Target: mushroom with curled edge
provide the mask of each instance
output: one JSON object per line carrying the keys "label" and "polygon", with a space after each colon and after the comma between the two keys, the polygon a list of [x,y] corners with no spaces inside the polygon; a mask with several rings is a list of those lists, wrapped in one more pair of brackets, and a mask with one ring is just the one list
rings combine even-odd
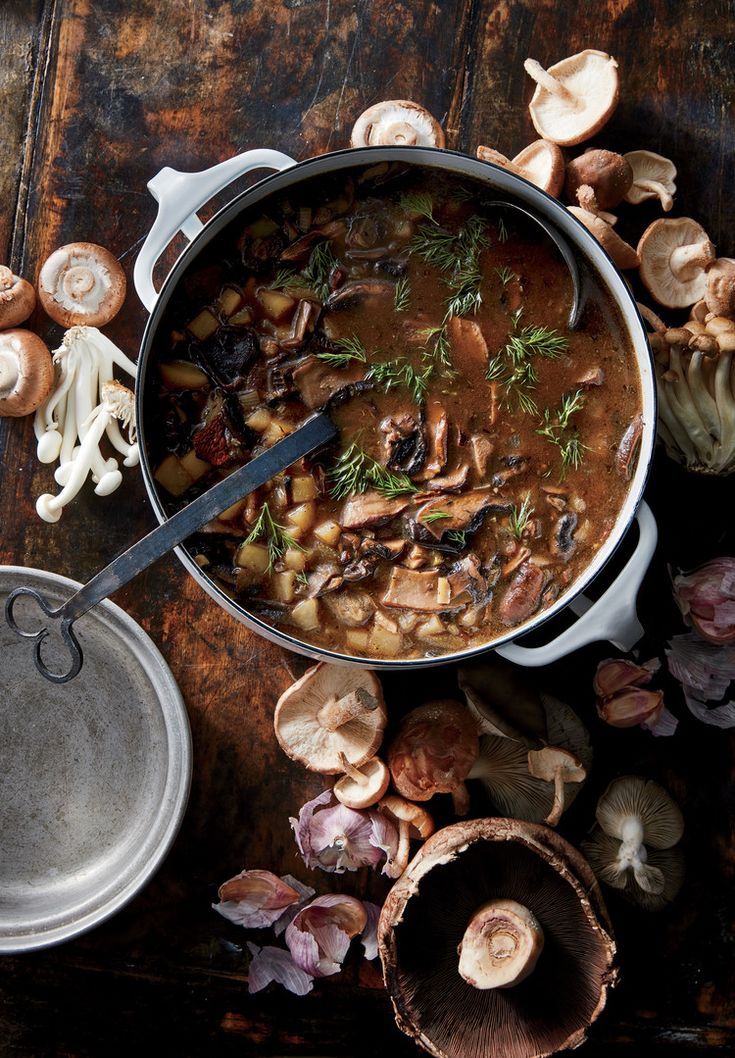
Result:
{"label": "mushroom with curled edge", "polygon": [[17,327],[26,320],[33,312],[36,302],[36,294],[32,285],[26,280],[16,275],[6,266],[0,266],[0,330]]}
{"label": "mushroom with curled edge", "polygon": [[341,767],[345,773],[335,784],[333,791],[335,796],[343,805],[356,810],[367,808],[377,803],[386,794],[390,781],[390,773],[385,763],[377,757],[367,760],[359,768],[351,764],[341,751],[340,756]]}
{"label": "mushroom with curled edge", "polygon": [[343,759],[356,768],[374,756],[380,744],[387,717],[381,684],[371,671],[321,663],[310,669],[279,698],[274,715],[274,730],[279,743],[286,754],[310,770],[326,774],[340,774],[344,771]]}
{"label": "mushroom with curled edge", "polygon": [[596,813],[598,826],[581,846],[599,880],[620,891],[625,898],[649,910],[660,910],[677,895],[683,880],[683,856],[677,847],[683,834],[684,824],[682,813],[667,791],[656,782],[635,776],[623,776],[613,781],[598,802]]}
{"label": "mushroom with curled edge", "polygon": [[389,893],[379,919],[378,940],[384,977],[399,1027],[435,1058],[537,1058],[582,1044],[589,1026],[601,1012],[617,976],[614,939],[597,881],[583,857],[553,830],[526,822],[502,819],[479,819],[450,825],[429,838]]}
{"label": "mushroom with curled edge", "polygon": [[420,806],[395,795],[391,795],[379,801],[378,810],[391,820],[398,829],[399,838],[395,854],[389,858],[383,872],[391,878],[398,878],[403,874],[408,863],[410,851],[410,841],[418,839],[424,840],[434,832],[434,823],[430,814]]}
{"label": "mushroom with curled edge", "polygon": [[637,252],[640,259],[640,279],[657,302],[671,308],[686,308],[703,298],[707,288],[707,269],[715,260],[715,249],[706,232],[696,221],[687,217],[672,219],[660,219],[652,223],[643,233],[638,243]]}
{"label": "mushroom with curled edge", "polygon": [[720,317],[731,318],[735,317],[735,259],[729,258],[719,258],[710,265],[707,270],[706,288],[704,298],[708,312]]}
{"label": "mushroom with curled edge", "polygon": [[630,189],[633,179],[633,171],[628,161],[617,153],[601,149],[588,149],[583,154],[572,160],[567,164],[565,187],[568,200],[574,203],[577,199],[577,190],[585,184],[593,189],[599,207],[603,210],[612,209],[620,203]]}
{"label": "mushroom with curled edge", "polygon": [[427,801],[437,793],[451,793],[457,814],[465,815],[469,807],[469,796],[464,783],[477,757],[479,748],[476,723],[467,708],[458,702],[446,698],[428,702],[410,711],[403,719],[397,733],[388,750],[387,761],[395,788],[405,797],[415,801]]}
{"label": "mushroom with curled edge", "polygon": [[529,58],[524,63],[524,70],[538,84],[529,105],[529,112],[535,128],[543,138],[561,146],[575,145],[591,137],[603,127],[617,106],[619,95],[619,78],[616,60],[604,52],[588,49],[562,60],[546,69],[537,61]]}
{"label": "mushroom with curled edge", "polygon": [[654,197],[658,198],[664,211],[669,212],[673,205],[673,197],[676,191],[675,179],[677,174],[676,166],[669,159],[647,150],[639,150],[626,153],[624,157],[632,169],[633,177],[632,184],[624,196],[627,203],[636,204]]}
{"label": "mushroom with curled edge", "polygon": [[51,319],[65,327],[84,325],[92,327],[102,326],[111,321],[121,308],[126,296],[126,280],[124,271],[116,258],[105,248],[93,243],[79,242],[65,245],[54,251],[44,263],[39,274],[38,289],[41,305]]}
{"label": "mushroom with curled edge", "polygon": [[554,784],[554,802],[545,821],[549,826],[554,826],[558,823],[565,808],[565,783],[582,783],[586,778],[586,771],[581,762],[570,751],[557,747],[548,746],[538,750],[530,750],[528,754],[528,766],[530,774],[534,777]]}
{"label": "mushroom with curled edge", "polygon": [[530,144],[511,160],[494,149],[478,145],[477,154],[478,159],[498,165],[524,178],[554,197],[558,196],[564,182],[564,157],[558,145],[548,140],[540,139]]}
{"label": "mushroom with curled edge", "polygon": [[444,132],[441,126],[431,113],[419,104],[406,100],[386,100],[373,105],[361,114],[353,127],[350,143],[350,147],[363,147],[389,145],[435,147],[444,148],[446,142]]}
{"label": "mushroom with curled edge", "polygon": [[50,352],[44,342],[32,332],[22,329],[12,329],[0,332],[0,416],[20,417],[35,411],[47,398],[54,384],[54,368]]}
{"label": "mushroom with curled edge", "polygon": [[600,211],[594,192],[588,185],[582,185],[577,190],[578,206],[569,206],[568,211],[591,232],[607,252],[618,267],[623,270],[635,268],[640,264],[639,257],[640,247],[638,252],[616,234],[612,226],[616,219],[609,214]]}

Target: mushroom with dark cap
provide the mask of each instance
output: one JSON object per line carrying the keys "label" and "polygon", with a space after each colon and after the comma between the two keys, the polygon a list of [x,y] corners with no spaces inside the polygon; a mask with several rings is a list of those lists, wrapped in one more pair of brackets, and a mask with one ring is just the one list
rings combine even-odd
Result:
{"label": "mushroom with dark cap", "polygon": [[524,68],[537,86],[528,108],[533,124],[540,136],[561,146],[575,145],[591,137],[603,127],[617,106],[619,95],[619,81],[617,63],[612,57],[601,51],[587,49],[562,60],[546,69],[534,59],[526,59]]}
{"label": "mushroom with dark cap", "polygon": [[35,411],[47,398],[54,384],[54,369],[51,354],[44,342],[36,335],[24,329],[13,329],[0,332],[0,416],[19,417]]}
{"label": "mushroom with dark cap", "polygon": [[414,709],[403,718],[398,732],[388,750],[387,759],[395,788],[405,797],[417,801],[427,801],[437,793],[451,793],[457,814],[465,814],[469,807],[469,797],[464,783],[478,755],[478,739],[476,723],[466,707],[453,700],[441,699],[426,703]]}
{"label": "mushroom with dark cap", "polygon": [[402,875],[408,863],[410,848],[410,840],[415,839],[426,840],[434,831],[434,822],[429,813],[420,806],[395,795],[391,795],[382,799],[378,805],[379,811],[385,815],[397,826],[399,835],[398,845],[394,856],[388,860],[383,872],[391,878],[397,878]]}
{"label": "mushroom with dark cap", "polygon": [[344,771],[343,760],[357,767],[374,756],[380,744],[387,717],[381,685],[376,676],[367,670],[320,663],[309,670],[280,697],[274,715],[274,727],[277,739],[286,754],[310,770],[326,774],[338,774]]}
{"label": "mushroom with dark cap", "polygon": [[567,199],[575,204],[577,200],[577,190],[584,184],[593,188],[599,209],[606,210],[613,208],[621,202],[630,188],[633,180],[633,170],[623,156],[611,151],[600,149],[588,149],[583,154],[572,160],[567,164],[565,187]]}
{"label": "mushroom with dark cap", "polygon": [[406,100],[387,100],[375,104],[367,109],[357,120],[352,131],[350,143],[351,147],[362,147],[386,145],[444,147],[446,142],[443,130],[431,113],[419,104]]}
{"label": "mushroom with dark cap", "polygon": [[715,260],[715,249],[706,232],[697,222],[690,218],[683,217],[674,219],[660,219],[652,223],[643,233],[638,243],[637,252],[640,259],[640,279],[659,304],[672,308],[687,308],[704,297],[707,286],[706,270]]}
{"label": "mushroom with dark cap", "polygon": [[633,179],[632,184],[625,195],[625,202],[636,204],[657,196],[664,211],[669,212],[673,205],[673,197],[676,191],[675,179],[677,174],[676,166],[670,160],[651,151],[645,150],[639,150],[626,153],[624,157],[632,169]]}
{"label": "mushroom with dark cap", "polygon": [[683,880],[683,857],[676,847],[682,836],[685,825],[681,811],[665,789],[655,782],[634,776],[624,776],[612,781],[598,803],[596,813],[598,826],[582,847],[598,878],[621,892],[630,901],[651,910],[661,909],[676,896]]}
{"label": "mushroom with dark cap", "polygon": [[534,1058],[583,1043],[587,1028],[604,1008],[608,989],[616,983],[615,945],[598,884],[583,857],[554,831],[525,822],[500,819],[480,819],[448,826],[428,839],[387,897],[379,920],[378,937],[384,976],[399,1027],[435,1058]]}
{"label": "mushroom with dark cap", "polygon": [[36,302],[36,295],[33,286],[26,280],[13,274],[10,268],[0,265],[0,329],[13,328],[24,322],[33,312]]}
{"label": "mushroom with dark cap", "polygon": [[549,140],[539,139],[530,144],[511,160],[494,149],[483,146],[477,148],[477,157],[481,160],[498,165],[523,177],[552,196],[558,196],[564,182],[564,159],[560,148]]}
{"label": "mushroom with dark cap", "polygon": [[125,299],[126,289],[125,273],[118,260],[105,248],[93,243],[80,242],[65,245],[54,251],[44,263],[39,274],[38,289],[41,305],[51,319],[65,327],[80,325],[98,327],[107,324],[119,311]]}

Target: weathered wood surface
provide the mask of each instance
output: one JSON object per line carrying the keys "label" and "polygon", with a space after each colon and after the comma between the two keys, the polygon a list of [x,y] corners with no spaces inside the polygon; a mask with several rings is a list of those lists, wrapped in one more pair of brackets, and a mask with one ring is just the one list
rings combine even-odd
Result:
{"label": "weathered wood surface", "polygon": [[[31,278],[50,249],[75,238],[110,246],[129,271],[156,209],[144,185],[162,165],[199,170],[250,146],[273,146],[300,158],[347,145],[351,124],[365,106],[387,96],[419,99],[443,121],[454,148],[472,151],[480,141],[512,154],[532,138],[522,60],[529,54],[546,63],[587,46],[610,50],[621,64],[621,106],[598,142],[616,148],[647,147],[675,157],[680,173],[676,212],[696,216],[724,254],[734,255],[732,51],[735,13],[727,0],[705,4],[611,0],[598,5],[511,0],[193,0],[169,5],[147,0],[15,0],[0,9],[2,120],[0,124],[0,255]],[[359,1055],[416,1053],[395,1028],[374,967],[353,965],[300,1001],[279,991],[248,997],[242,933],[209,910],[217,883],[248,865],[308,875],[297,858],[287,819],[322,783],[282,757],[271,732],[272,705],[303,662],[250,634],[215,606],[170,557],[116,597],[159,644],[183,690],[193,726],[195,771],[190,806],[180,837],[162,871],[133,903],[106,926],[55,951],[0,960],[0,1052],[3,1056],[151,1054]],[[735,971],[732,957],[733,883],[733,736],[696,724],[670,686],[670,704],[683,720],[676,739],[654,741],[646,733],[604,731],[594,718],[590,677],[605,648],[590,648],[539,675],[548,687],[574,703],[594,730],[598,754],[594,780],[575,804],[564,831],[578,840],[591,822],[595,797],[615,773],[638,772],[665,780],[685,807],[689,880],[674,908],[648,918],[611,899],[624,978],[593,1034],[588,1053],[604,1058],[622,1053],[661,1055],[735,1052]],[[83,580],[154,524],[141,481],[133,472],[120,492],[104,500],[84,494],[54,527],[38,522],[34,498],[49,487],[50,473],[35,462],[31,422],[0,420],[0,562],[42,567]],[[660,455],[647,494],[661,525],[662,545],[642,593],[641,608],[648,632],[642,655],[661,654],[667,638],[682,629],[669,594],[667,564],[688,566],[734,549],[727,489],[722,483],[690,479]],[[452,694],[453,673],[387,679],[389,703],[396,712],[443,685]],[[109,333],[134,357],[146,317],[133,291]],[[377,879],[320,875],[317,884],[379,899],[385,889]],[[633,238],[656,213],[643,206],[627,233]],[[40,315],[33,323],[53,344],[61,332]]]}

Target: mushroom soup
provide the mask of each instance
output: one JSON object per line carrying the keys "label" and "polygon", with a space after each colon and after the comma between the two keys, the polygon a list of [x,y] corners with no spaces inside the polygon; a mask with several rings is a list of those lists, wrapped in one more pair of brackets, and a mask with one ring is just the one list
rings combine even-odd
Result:
{"label": "mushroom soup", "polygon": [[275,443],[316,409],[325,409],[339,428],[339,442],[295,466],[227,511],[186,544],[201,568],[248,611],[311,644],[355,656],[416,658],[454,652],[488,643],[547,608],[588,565],[614,526],[634,468],[640,424],[641,395],[635,360],[618,313],[591,274],[584,272],[587,297],[579,328],[567,329],[573,284],[557,250],[534,225],[483,201],[490,192],[481,184],[414,167],[384,164],[307,182],[242,214],[199,255],[170,300],[153,348],[158,379],[145,395],[150,455],[165,507],[172,512],[236,467]]}

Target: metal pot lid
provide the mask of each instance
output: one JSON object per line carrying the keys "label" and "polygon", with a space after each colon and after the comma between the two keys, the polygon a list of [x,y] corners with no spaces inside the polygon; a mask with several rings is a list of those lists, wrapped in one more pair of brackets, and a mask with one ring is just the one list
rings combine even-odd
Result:
{"label": "metal pot lid", "polygon": [[[188,719],[181,694],[163,658],[145,632],[115,604],[105,601],[79,620],[77,627],[86,660],[80,675],[68,684],[51,685],[32,666],[26,644],[0,621],[0,952],[15,952],[46,947],[85,932],[119,910],[154,874],[171,846],[185,811],[191,776],[191,740]],[[13,588],[27,583],[61,605],[80,585],[54,574],[20,567],[0,567],[0,606]]]}

